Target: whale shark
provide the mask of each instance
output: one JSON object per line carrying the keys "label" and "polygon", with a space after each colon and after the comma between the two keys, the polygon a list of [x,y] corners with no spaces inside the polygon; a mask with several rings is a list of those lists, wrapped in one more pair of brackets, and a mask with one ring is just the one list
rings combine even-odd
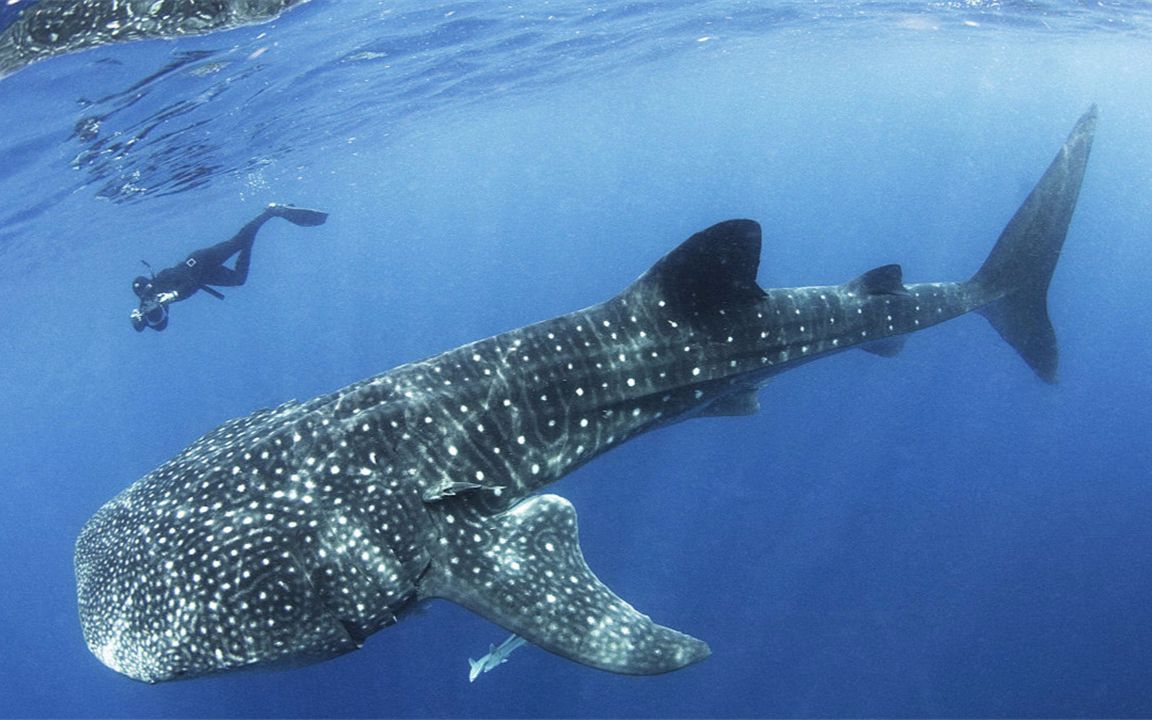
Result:
{"label": "whale shark", "polygon": [[[653,621],[603,584],[583,560],[574,506],[558,495],[538,491],[598,456],[648,431],[692,418],[753,414],[760,387],[780,372],[853,348],[891,356],[905,336],[964,314],[979,312],[1043,382],[1056,382],[1058,349],[1047,311],[1047,293],[1079,194],[1097,122],[1094,106],[1083,115],[974,276],[959,282],[905,283],[899,264],[880,266],[840,285],[764,289],[757,282],[762,230],[752,219],[729,219],[695,234],[654,264],[619,295],[591,307],[482,340],[406,365],[313,399],[259,410],[221,425],[117,495],[90,518],[77,538],[75,557],[79,614],[86,644],[101,662],[128,677],[151,683],[256,667],[297,666],[347,653],[435,597],[457,603],[543,650],[603,671],[643,675],[679,670],[709,656],[707,643]],[[497,665],[513,648],[509,645],[491,658]]]}
{"label": "whale shark", "polygon": [[140,40],[196,35],[271,20],[286,10],[308,0],[126,0],[90,2],[71,0],[8,0],[18,13],[6,26],[0,23],[0,79],[31,63],[44,59],[103,45]]}

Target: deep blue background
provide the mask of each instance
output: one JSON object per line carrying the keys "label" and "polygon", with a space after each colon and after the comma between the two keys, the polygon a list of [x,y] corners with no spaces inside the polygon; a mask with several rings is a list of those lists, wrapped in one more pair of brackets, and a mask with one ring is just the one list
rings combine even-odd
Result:
{"label": "deep blue background", "polygon": [[[898,19],[846,36],[811,28],[741,40],[505,95],[495,92],[377,123],[371,102],[345,108],[340,131],[327,129],[258,165],[192,191],[119,204],[96,198],[98,184],[69,166],[80,149],[71,133],[87,99],[121,90],[180,50],[221,40],[127,46],[40,63],[0,82],[0,108],[16,134],[0,147],[10,223],[0,253],[0,629],[0,716],[1146,716],[1151,714],[1152,542],[1149,225],[1152,191],[1152,65],[1141,37],[999,30],[971,37]],[[714,655],[700,665],[659,678],[619,677],[584,668],[530,647],[470,686],[466,664],[506,633],[446,602],[371,638],[362,651],[313,667],[145,687],[113,674],[86,651],[76,618],[71,545],[84,520],[112,495],[223,420],[292,398],[307,398],[407,361],[608,298],[689,234],[726,217],[757,217],[765,227],[762,285],[839,283],[883,262],[903,262],[908,281],[959,280],[972,273],[1088,104],[1101,105],[1100,132],[1050,302],[1062,350],[1061,385],[1044,386],[978,316],[918,334],[896,360],[851,352],[779,377],[765,388],[758,416],[695,420],[631,442],[551,488],[576,504],[587,562],[611,588],[655,619],[709,641]],[[137,335],[129,329],[130,283],[144,257],[159,267],[229,235],[270,200],[326,208],[332,220],[314,231],[270,223],[257,240],[250,283],[219,302],[205,295],[175,306],[169,331]],[[271,110],[227,97],[204,109],[237,132],[214,140],[260,154],[260,135],[244,132]],[[360,78],[351,70],[342,86],[299,95],[297,137]],[[317,3],[277,24],[284,35],[330,28],[337,5]],[[270,93],[293,64],[271,51]],[[228,34],[244,50],[266,27]]]}

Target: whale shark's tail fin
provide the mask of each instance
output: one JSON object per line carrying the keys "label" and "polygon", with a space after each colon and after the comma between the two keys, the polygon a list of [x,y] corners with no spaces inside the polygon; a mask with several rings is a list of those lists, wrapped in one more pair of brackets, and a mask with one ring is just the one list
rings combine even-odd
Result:
{"label": "whale shark's tail fin", "polygon": [[1003,231],[997,243],[982,266],[968,283],[978,301],[986,303],[978,310],[1044,381],[1055,384],[1058,359],[1058,348],[1047,310],[1047,289],[1062,248],[1079,193],[1096,126],[1097,111],[1094,104],[1079,120],[1048,169]]}

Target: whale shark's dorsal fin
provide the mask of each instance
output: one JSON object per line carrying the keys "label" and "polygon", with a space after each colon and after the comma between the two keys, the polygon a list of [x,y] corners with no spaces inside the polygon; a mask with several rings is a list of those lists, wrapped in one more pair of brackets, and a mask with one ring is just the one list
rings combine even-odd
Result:
{"label": "whale shark's dorsal fin", "polygon": [[629,288],[628,293],[650,292],[674,307],[699,311],[755,301],[766,294],[756,281],[760,259],[761,241],[761,226],[753,220],[737,219],[721,222],[695,234],[657,262]]}
{"label": "whale shark's dorsal fin", "polygon": [[532,643],[564,657],[597,668],[625,674],[656,674],[675,670],[708,657],[710,651],[704,642],[657,624],[610,591],[587,567],[578,543],[576,514],[570,502],[558,496],[546,494],[529,498],[496,516],[473,515],[449,498],[433,507],[442,520],[443,534],[438,557],[421,581],[420,597],[441,597],[466,607]]}

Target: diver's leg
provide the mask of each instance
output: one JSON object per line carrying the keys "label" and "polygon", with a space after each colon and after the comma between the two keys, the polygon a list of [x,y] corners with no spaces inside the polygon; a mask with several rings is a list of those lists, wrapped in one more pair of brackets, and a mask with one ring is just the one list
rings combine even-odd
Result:
{"label": "diver's leg", "polygon": [[[261,214],[248,223],[231,239],[192,254],[189,259],[200,265],[201,282],[208,285],[229,286],[243,285],[246,281],[250,266],[252,247],[257,233],[264,223],[274,217],[280,217],[299,226],[315,226],[323,224],[327,218],[327,214],[320,211],[275,204],[270,204]],[[238,253],[233,270],[223,265],[232,255]]]}
{"label": "diver's leg", "polygon": [[[207,285],[225,287],[231,287],[243,285],[247,280],[248,262],[243,263],[243,272],[226,267],[222,265],[212,268],[205,273],[201,281],[202,285]],[[244,250],[238,258],[236,265],[240,266],[240,260],[250,256],[250,250]]]}
{"label": "diver's leg", "polygon": [[197,263],[204,263],[207,267],[223,265],[230,257],[238,252],[250,251],[258,231],[263,224],[275,216],[270,208],[264,210],[261,214],[246,224],[230,239],[212,246],[194,252],[189,257],[195,259]]}
{"label": "diver's leg", "polygon": [[[192,253],[187,261],[197,266],[200,274],[200,281],[204,284],[226,286],[238,286],[246,283],[251,257],[252,247],[257,233],[264,223],[276,215],[272,207],[268,207],[258,216],[246,224],[231,239]],[[231,256],[238,253],[234,269],[229,269],[224,264]]]}

